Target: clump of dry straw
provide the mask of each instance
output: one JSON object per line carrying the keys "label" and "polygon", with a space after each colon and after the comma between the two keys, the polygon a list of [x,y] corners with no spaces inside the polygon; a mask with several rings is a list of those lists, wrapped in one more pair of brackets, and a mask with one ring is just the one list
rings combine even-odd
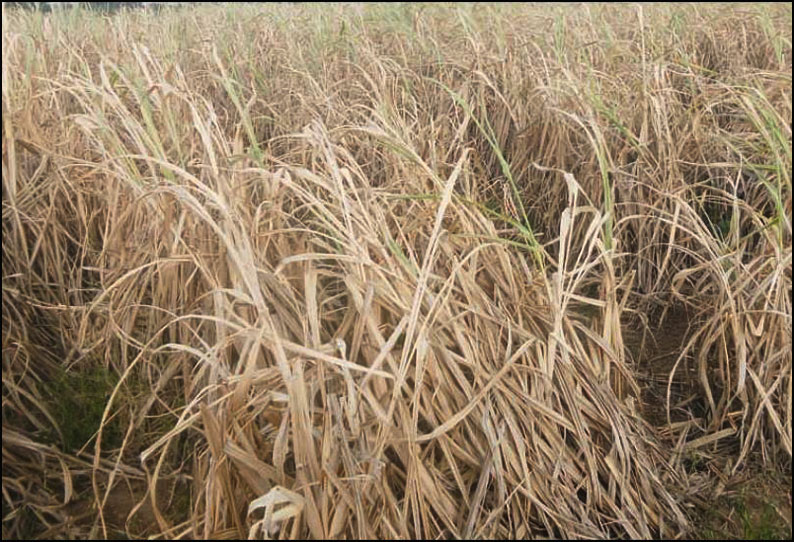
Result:
{"label": "clump of dry straw", "polygon": [[[578,6],[316,5],[214,6],[103,15],[79,9],[50,13],[5,9],[3,13],[3,536],[143,536],[197,538],[667,537],[686,533],[693,486],[681,459],[694,449],[728,457],[734,473],[759,453],[767,464],[791,462],[791,6],[599,5]],[[651,343],[674,309],[689,319],[682,345],[652,390],[647,388],[654,361],[627,338],[647,324]],[[78,401],[99,403],[94,416],[71,411],[63,396],[74,393]],[[72,425],[93,422],[83,434]]]}

